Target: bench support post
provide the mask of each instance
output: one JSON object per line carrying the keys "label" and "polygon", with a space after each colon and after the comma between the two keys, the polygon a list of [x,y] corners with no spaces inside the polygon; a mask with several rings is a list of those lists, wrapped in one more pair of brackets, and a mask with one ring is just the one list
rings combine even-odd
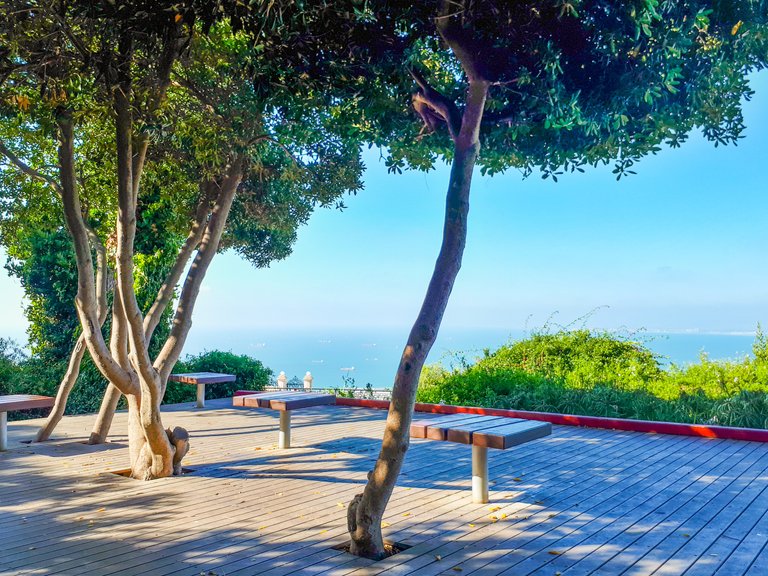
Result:
{"label": "bench support post", "polygon": [[0,412],[0,451],[6,451],[8,442],[7,441],[7,412],[3,411],[4,412]]}
{"label": "bench support post", "polygon": [[472,495],[474,503],[486,503],[489,501],[488,462],[487,458],[488,448],[484,446],[478,446],[472,445]]}
{"label": "bench support post", "polygon": [[196,408],[205,408],[205,384],[201,383],[197,383],[197,399]]}
{"label": "bench support post", "polygon": [[290,427],[291,417],[289,409],[284,411],[279,411],[280,424],[278,442],[278,449],[285,449],[290,448],[291,442],[291,434]]}

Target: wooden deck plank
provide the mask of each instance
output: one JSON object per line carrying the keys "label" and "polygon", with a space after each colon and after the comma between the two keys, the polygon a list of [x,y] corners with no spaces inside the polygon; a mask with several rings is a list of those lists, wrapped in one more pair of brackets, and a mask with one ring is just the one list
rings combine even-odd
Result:
{"label": "wooden deck plank", "polygon": [[[679,527],[679,538],[668,538],[659,543],[629,569],[625,574],[665,574],[669,575],[682,574],[698,556],[718,538],[738,515],[752,506],[753,502],[764,493],[768,498],[768,488],[762,485],[757,479],[768,470],[768,458],[760,457],[743,473],[736,478],[727,489],[722,491]],[[765,505],[758,501],[757,506]]]}
{"label": "wooden deck plank", "polygon": [[[757,534],[762,537],[764,544],[766,538],[765,525],[758,526],[759,522],[765,522],[765,512],[756,506],[745,509],[728,527],[695,561],[684,573],[687,576],[698,576],[715,574],[748,535]],[[749,566],[749,562],[744,567],[745,571]]]}
{"label": "wooden deck plank", "polygon": [[[470,504],[465,494],[454,491],[447,502],[445,497],[443,503],[438,506],[433,502],[422,499],[419,503],[428,505],[428,510],[443,514],[447,511],[456,509],[455,501],[459,500],[471,506],[474,515],[473,520],[477,520],[478,511],[477,506]],[[398,513],[402,511],[397,504],[399,500],[395,498],[390,506],[388,510],[388,515],[386,519],[391,521],[393,518],[397,518]],[[408,501],[401,502],[400,506],[404,506],[404,510],[411,510],[413,506],[412,499],[418,495],[415,491],[407,494]],[[347,537],[346,530],[339,530],[337,534],[328,535],[330,538],[339,537],[340,541]],[[427,519],[422,515],[419,517],[420,525]],[[229,570],[233,567],[231,563],[223,567]],[[395,538],[396,534],[391,537],[398,541],[402,541],[399,537]],[[484,511],[480,508],[480,517],[484,516]],[[243,561],[238,561],[237,565],[241,565]],[[410,517],[410,513],[402,515]],[[249,561],[246,558],[245,562]]]}
{"label": "wooden deck plank", "polygon": [[[596,556],[593,564],[639,573],[657,568],[659,573],[685,555],[698,554],[688,565],[690,574],[729,574],[735,569],[762,576],[768,557],[764,541],[768,522],[767,445],[555,426],[552,436],[495,454],[489,462],[494,480],[491,505],[475,505],[466,497],[471,453],[466,445],[414,440],[386,516],[386,536],[414,545],[412,549],[374,564],[330,548],[346,539],[346,503],[360,490],[378,452],[385,411],[336,407],[307,408],[295,414],[293,425],[303,446],[283,452],[272,450],[278,414],[231,407],[220,401],[211,401],[205,414],[185,406],[167,407],[166,423],[190,429],[193,449],[187,460],[196,474],[146,483],[98,476],[103,470],[125,468],[126,448],[96,449],[74,443],[87,437],[93,417],[65,417],[58,432],[69,438],[57,443],[27,446],[18,444],[40,421],[11,422],[11,451],[0,455],[0,529],[9,545],[0,551],[0,574],[39,574],[196,576],[209,569],[220,575],[361,574],[432,574],[553,573],[559,561],[581,547],[586,536],[594,544],[618,543],[624,558]],[[696,530],[681,546],[669,536],[683,530]],[[550,547],[563,545],[567,553],[557,557],[546,554]],[[116,416],[115,430],[124,429],[126,414]],[[488,516],[499,513],[508,517],[493,523]],[[580,551],[588,559],[598,545]]]}
{"label": "wooden deck plank", "polygon": [[[560,556],[551,563],[551,567],[564,573],[605,575],[621,573],[628,568],[660,539],[670,536],[679,528],[680,523],[690,517],[710,497],[706,494],[699,500],[696,500],[706,488],[721,489],[720,475],[730,469],[739,469],[750,464],[749,453],[739,455],[729,451],[721,451],[689,474],[682,477],[679,481],[665,489],[661,497],[644,502],[634,514],[627,514],[618,518],[608,527],[597,532],[594,539],[589,541],[589,551],[563,571],[559,562],[566,562],[567,555]],[[717,479],[711,484],[702,481],[705,475],[711,475]],[[643,547],[644,542],[650,542],[651,546]]]}
{"label": "wooden deck plank", "polygon": [[[404,506],[403,510],[400,510],[396,501],[395,500],[388,511],[389,516],[396,515],[400,512],[404,512],[412,508],[412,498],[418,496],[419,490],[414,489],[413,491],[408,493],[408,501],[402,502],[399,506]],[[404,472],[408,479],[409,483],[413,481],[415,475],[410,472],[407,466]],[[427,504],[431,509],[434,505],[434,503],[428,499],[421,499],[419,504]],[[453,462],[443,463],[443,469],[449,469],[453,466]],[[349,499],[356,492],[360,490],[354,489],[348,493]],[[339,537],[346,537],[346,531],[339,531]],[[452,491],[452,497],[457,498],[459,493],[456,491]],[[440,473],[439,467],[436,469],[432,468],[432,472]],[[461,497],[466,502],[466,495],[462,493]],[[230,571],[232,567],[230,563],[226,568]],[[231,560],[233,556],[227,556],[227,560]],[[333,538],[335,535],[329,535],[329,538]],[[334,508],[332,504],[330,508]],[[420,489],[423,491],[427,489]]]}
{"label": "wooden deck plank", "polygon": [[[598,505],[614,496],[609,490],[593,493],[593,488],[599,484],[599,479],[589,477],[590,466],[576,472],[585,476],[585,480],[574,483],[573,488],[565,493],[566,497],[561,499],[554,496],[545,497],[540,501],[542,507],[529,516],[515,518],[513,522],[484,523],[474,535],[468,534],[458,535],[454,541],[442,545],[437,548],[425,548],[420,551],[424,558],[420,561],[432,566],[418,568],[418,574],[441,573],[445,566],[461,566],[463,571],[471,572],[475,567],[484,571],[489,559],[480,555],[500,542],[496,537],[500,534],[511,534],[515,544],[521,544],[520,529],[526,534],[532,533],[534,538],[541,533],[536,530],[540,525],[559,523],[563,513],[551,512],[566,509],[573,505],[579,505],[589,509],[590,502]],[[635,464],[627,471],[629,475],[634,467],[644,470],[634,478],[639,482],[652,468],[654,458],[659,459],[664,453],[649,454],[640,437],[641,443],[637,450],[626,452],[627,458],[632,458]],[[413,572],[414,562],[407,565],[389,570],[385,573],[407,574]],[[507,552],[503,547],[490,552],[494,557],[503,557]],[[685,448],[676,450],[672,447],[668,446],[672,453],[682,455],[689,451]],[[623,491],[631,487],[623,483],[615,488]],[[681,440],[678,446],[685,446],[685,440]],[[441,556],[441,561],[435,561],[435,556]],[[468,558],[472,559],[473,563],[466,564]],[[611,455],[609,461],[615,460],[615,455]],[[502,543],[507,539],[502,538]]]}

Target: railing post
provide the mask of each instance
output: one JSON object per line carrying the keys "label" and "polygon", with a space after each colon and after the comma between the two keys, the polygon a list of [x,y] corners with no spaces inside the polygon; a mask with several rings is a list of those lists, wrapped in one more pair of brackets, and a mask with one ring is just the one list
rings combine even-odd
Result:
{"label": "railing post", "polygon": [[313,380],[313,376],[311,374],[311,372],[307,371],[305,375],[303,380],[304,388],[307,392],[308,391],[312,389]]}
{"label": "railing post", "polygon": [[277,379],[277,387],[281,389],[287,389],[287,384],[288,380],[286,375],[284,371],[281,371]]}

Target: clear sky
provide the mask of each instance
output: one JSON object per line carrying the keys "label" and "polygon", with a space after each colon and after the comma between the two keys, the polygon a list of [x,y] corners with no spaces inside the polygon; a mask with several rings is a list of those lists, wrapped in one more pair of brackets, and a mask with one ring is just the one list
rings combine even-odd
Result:
{"label": "clear sky", "polygon": [[[491,178],[475,177],[471,203],[469,236],[463,264],[443,326],[512,329],[542,325],[552,313],[564,325],[598,308],[587,324],[594,327],[658,330],[753,331],[759,321],[768,326],[768,199],[765,166],[768,161],[768,72],[754,77],[755,98],[745,105],[746,136],[737,147],[716,147],[695,134],[680,150],[665,150],[638,165],[638,174],[616,182],[608,167],[562,177],[557,184],[534,176],[524,181],[517,171]],[[407,327],[420,306],[439,246],[448,169],[442,166],[429,174],[388,175],[377,154],[366,154],[365,190],[346,200],[346,211],[319,210],[301,232],[292,257],[258,271],[232,254],[218,255],[211,267],[195,312],[194,331],[280,327],[289,329]],[[22,337],[24,329],[20,288],[2,274],[0,288],[3,305],[0,334]]]}

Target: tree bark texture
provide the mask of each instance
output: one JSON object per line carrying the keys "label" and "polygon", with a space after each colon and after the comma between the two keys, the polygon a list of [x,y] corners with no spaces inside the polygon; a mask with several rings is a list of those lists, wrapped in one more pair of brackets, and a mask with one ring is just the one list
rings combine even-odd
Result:
{"label": "tree bark texture", "polygon": [[[85,336],[79,335],[71,353],[67,369],[59,386],[54,405],[46,420],[45,424],[38,430],[35,441],[40,442],[48,440],[64,414],[69,396],[78,378],[81,364],[86,348]],[[105,248],[94,231],[88,231],[97,255],[96,283],[98,292],[97,298],[98,318],[101,327],[107,318],[107,295],[109,280],[107,257]]]}
{"label": "tree bark texture", "polygon": [[446,200],[442,244],[422,306],[409,335],[396,374],[380,453],[363,492],[354,497],[348,508],[348,526],[353,554],[373,559],[381,559],[386,555],[381,528],[382,518],[402,467],[409,444],[411,423],[420,374],[427,356],[434,343],[456,278],[460,268],[467,235],[467,223],[472,174],[480,149],[479,135],[489,84],[478,72],[477,53],[467,49],[468,41],[463,31],[456,33],[458,12],[451,0],[443,0],[440,5],[441,18],[437,20],[438,30],[459,60],[468,78],[466,104],[462,112],[450,101],[429,86],[418,73],[413,76],[419,86],[417,111],[431,131],[436,124],[436,119],[445,122],[454,144],[454,152]]}
{"label": "tree bark texture", "polygon": [[54,405],[45,422],[38,431],[35,438],[35,442],[43,442],[49,439],[55,428],[61,420],[65,411],[69,395],[78,377],[82,359],[86,350],[85,338],[81,335],[76,342],[71,353],[67,369],[63,377],[58,389]]}
{"label": "tree bark texture", "polygon": [[109,383],[107,387],[93,428],[87,443],[93,445],[102,444],[106,442],[117,407],[122,394],[113,384]]}
{"label": "tree bark texture", "polygon": [[453,161],[447,198],[442,246],[422,307],[408,337],[395,378],[381,450],[364,491],[353,499],[348,510],[348,526],[351,538],[351,553],[379,560],[385,555],[381,526],[382,517],[399,475],[409,444],[409,432],[420,373],[427,356],[434,342],[460,266],[466,237],[471,177],[479,145],[457,151]]}

